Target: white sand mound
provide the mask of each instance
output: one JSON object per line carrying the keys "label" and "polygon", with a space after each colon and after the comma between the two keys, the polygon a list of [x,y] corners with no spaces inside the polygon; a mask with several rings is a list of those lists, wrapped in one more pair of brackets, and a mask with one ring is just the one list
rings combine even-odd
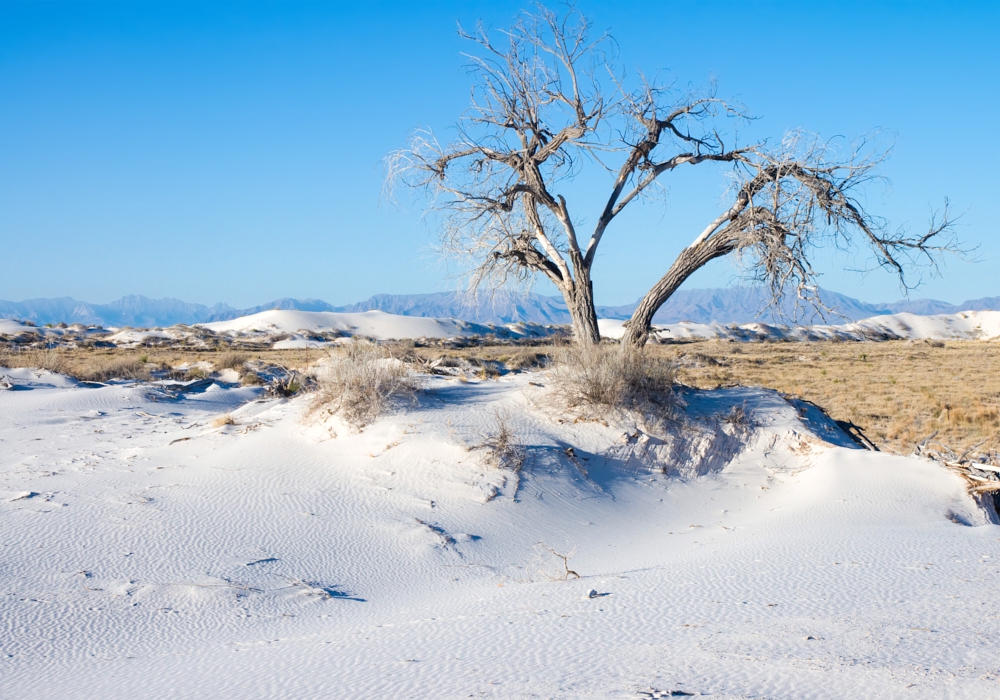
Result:
{"label": "white sand mound", "polygon": [[168,340],[177,339],[184,336],[182,334],[168,330],[146,330],[129,329],[116,332],[106,337],[105,340],[119,345],[132,345],[140,343],[149,339],[163,339]]}
{"label": "white sand mound", "polygon": [[37,329],[27,326],[22,322],[11,319],[4,319],[0,318],[0,334],[11,335],[15,335],[27,331],[37,332]]}
{"label": "white sand mound", "polygon": [[463,336],[485,335],[490,333],[519,336],[540,335],[539,330],[545,328],[532,324],[511,324],[504,326],[477,324],[454,319],[443,319],[398,315],[377,311],[358,313],[312,312],[289,310],[272,310],[227,321],[199,324],[207,329],[221,333],[237,333],[260,332],[293,334],[302,331],[318,333],[334,331],[351,335],[360,335],[378,339],[448,338]]}
{"label": "white sand mound", "polygon": [[294,333],[301,330],[313,332],[336,331],[365,335],[379,339],[408,338],[424,337],[443,338],[461,335],[463,330],[461,322],[430,318],[402,316],[376,311],[360,313],[312,312],[292,310],[271,310],[227,321],[200,324],[206,328],[221,333],[234,332],[261,331],[276,333]]}
{"label": "white sand mound", "polygon": [[877,334],[882,333],[904,339],[935,339],[940,340],[963,339],[973,339],[988,340],[1000,338],[1000,311],[967,311],[955,314],[925,316],[909,313],[902,313],[876,317],[843,326],[813,327],[818,331],[823,328],[844,329],[849,332]]}
{"label": "white sand mound", "polygon": [[[996,595],[1000,533],[970,501],[959,478],[932,462],[853,449],[818,412],[789,404],[773,392],[749,389],[686,393],[682,424],[653,436],[630,424],[573,422],[545,407],[547,375],[535,372],[482,383],[430,377],[419,407],[381,419],[359,434],[301,422],[309,398],[261,401],[259,389],[210,387],[180,395],[148,384],[85,389],[47,374],[16,370],[17,390],[0,392],[0,591],[0,698],[506,698],[769,697],[773,698],[916,697],[994,698],[1000,677],[1000,602]],[[479,446],[492,431],[502,414],[527,455],[520,474],[491,468]],[[745,429],[719,420],[736,405],[745,406],[756,426]]]}
{"label": "white sand mound", "polygon": [[[561,327],[516,323],[501,325],[479,324],[457,320],[398,315],[377,311],[358,313],[313,312],[289,310],[272,310],[227,321],[197,324],[208,330],[237,337],[285,334],[290,336],[274,345],[277,349],[315,346],[318,341],[309,334],[333,333],[348,336],[359,335],[379,339],[450,338],[493,335],[504,338],[544,337],[562,331]],[[755,323],[738,325],[702,324],[687,322],[654,326],[657,337],[668,339],[716,338],[738,340],[915,340],[990,340],[1000,338],[1000,311],[968,311],[956,314],[929,316],[904,313],[876,317],[848,324],[790,327]],[[69,329],[39,328],[9,319],[0,319],[0,335],[28,333],[49,336],[61,336],[69,334],[102,335],[105,341],[124,346],[159,340],[199,340],[197,332],[184,326],[153,330],[145,329],[102,330],[73,327]],[[623,320],[600,319],[598,323],[603,336],[617,339],[623,335]]]}
{"label": "white sand mound", "polygon": [[[686,322],[653,326],[657,337],[680,339],[698,338],[711,339],[755,340],[759,339],[820,340],[989,340],[1000,338],[1000,311],[967,311],[962,313],[927,316],[905,313],[872,317],[861,321],[840,325],[818,325],[792,328],[759,323],[737,325],[701,324]],[[625,320],[600,319],[599,324],[601,335],[610,338],[622,338]]]}

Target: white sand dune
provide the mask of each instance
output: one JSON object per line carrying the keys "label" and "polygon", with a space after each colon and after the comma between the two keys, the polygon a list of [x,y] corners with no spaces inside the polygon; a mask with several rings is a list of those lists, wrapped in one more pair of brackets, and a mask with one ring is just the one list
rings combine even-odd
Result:
{"label": "white sand dune", "polygon": [[18,321],[10,319],[0,319],[0,334],[10,335],[14,335],[22,332],[26,327],[24,324]]}
{"label": "white sand dune", "polygon": [[[318,343],[310,334],[334,333],[343,336],[364,336],[381,340],[431,338],[441,339],[492,335],[505,338],[543,337],[565,331],[564,327],[520,323],[501,325],[478,324],[459,320],[398,315],[377,311],[358,313],[314,312],[291,310],[271,310],[227,321],[199,324],[202,329],[235,337],[265,337],[280,334],[290,336],[277,342],[276,348],[307,347]],[[991,340],[1000,338],[1000,311],[968,311],[955,314],[928,316],[905,313],[881,316],[842,325],[819,325],[800,327],[777,326],[760,323],[737,325],[683,323],[654,326],[655,335],[665,339],[804,340]],[[0,334],[11,336],[26,333],[58,337],[68,333],[103,334],[103,339],[118,345],[133,345],[152,339],[189,339],[197,333],[184,325],[163,329],[114,329],[102,330],[39,328],[8,319],[0,319]],[[624,320],[600,319],[599,324],[602,335],[611,338],[621,338]]]}
{"label": "white sand dune", "polygon": [[883,333],[903,338],[948,340],[969,338],[987,340],[1000,338],[1000,311],[968,311],[955,314],[925,316],[909,313],[904,313],[875,317],[844,326],[816,326],[812,330],[822,332],[822,329],[844,329],[850,332],[855,331],[861,334],[869,334]]}
{"label": "white sand dune", "polygon": [[[668,339],[712,338],[742,340],[764,339],[815,340],[844,340],[853,341],[876,340],[991,340],[1000,338],[1000,311],[968,311],[955,314],[924,316],[908,313],[878,316],[856,322],[839,325],[818,325],[799,327],[776,326],[760,323],[736,325],[681,323],[654,326],[657,337]],[[624,332],[622,320],[600,319],[599,324],[603,337],[620,338]]]}
{"label": "white sand dune", "polygon": [[72,325],[67,328],[49,327],[39,327],[31,325],[19,320],[0,318],[0,335],[17,335],[25,332],[38,335],[59,336],[69,333],[85,333],[89,330],[87,327],[77,324]]}
{"label": "white sand dune", "polygon": [[[307,399],[263,400],[258,389],[212,386],[198,394],[127,382],[93,389],[50,373],[0,369],[13,379],[14,391],[0,391],[0,652],[0,698],[648,698],[683,693],[715,698],[996,698],[1000,655],[1000,532],[966,495],[961,480],[934,462],[857,450],[819,414],[762,389],[738,389],[686,394],[685,429],[650,437],[633,426],[562,421],[546,405],[544,372],[479,383],[431,377],[418,407],[382,419],[361,433],[301,421]],[[521,476],[487,467],[480,445],[501,411],[528,454]],[[735,405],[745,405],[759,426],[747,435],[718,420]],[[213,419],[227,413],[237,424],[214,428]]]}
{"label": "white sand dune", "polygon": [[[922,316],[908,313],[880,316],[844,325],[821,325],[790,328],[759,323],[742,325],[700,324],[685,322],[654,327],[661,338],[711,338],[755,339],[765,337],[777,339],[810,340],[833,339],[841,340],[932,339],[944,340],[963,339],[986,340],[1000,338],[1000,311],[970,311],[950,315]],[[362,335],[378,339],[449,338],[500,332],[523,336],[544,334],[544,327],[519,325],[491,326],[455,320],[395,315],[377,311],[357,313],[313,312],[272,310],[224,322],[201,324],[205,328],[222,333],[266,332],[271,333],[323,332],[334,331],[352,335]],[[600,319],[599,325],[605,337],[617,338],[622,336],[624,320]]]}
{"label": "white sand dune", "polygon": [[312,312],[292,310],[271,310],[227,321],[201,324],[205,328],[222,333],[256,331],[293,333],[302,330],[314,332],[333,331],[350,332],[380,339],[422,337],[443,338],[461,335],[466,324],[450,319],[446,320],[418,317],[400,316],[377,311],[358,313]]}
{"label": "white sand dune", "polygon": [[290,310],[271,310],[228,321],[200,324],[204,328],[221,333],[267,332],[272,333],[323,332],[334,331],[351,335],[360,335],[380,339],[447,338],[495,333],[524,336],[532,335],[532,329],[545,328],[531,324],[510,324],[506,326],[497,326],[471,323],[455,319],[443,319],[398,315],[377,311],[357,313],[313,312]]}

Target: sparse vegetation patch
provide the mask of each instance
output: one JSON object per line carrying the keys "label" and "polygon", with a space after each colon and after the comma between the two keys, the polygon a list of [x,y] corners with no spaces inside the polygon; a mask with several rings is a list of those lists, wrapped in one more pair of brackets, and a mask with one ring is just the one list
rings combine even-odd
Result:
{"label": "sparse vegetation patch", "polygon": [[568,408],[596,414],[622,409],[646,412],[653,408],[659,414],[673,403],[674,366],[669,361],[642,348],[604,344],[569,346],[557,354],[552,374],[554,396]]}
{"label": "sparse vegetation patch", "polygon": [[499,469],[507,469],[516,473],[520,472],[525,460],[525,450],[518,440],[511,425],[509,415],[499,409],[494,415],[494,422],[484,441],[472,449],[484,449],[487,453],[487,461],[490,466]]}
{"label": "sparse vegetation patch", "polygon": [[391,355],[390,351],[373,343],[364,341],[355,341],[331,353],[329,363],[317,372],[319,388],[313,406],[313,412],[320,411],[339,416],[358,430],[398,405],[415,401],[417,387],[416,379],[405,364]]}

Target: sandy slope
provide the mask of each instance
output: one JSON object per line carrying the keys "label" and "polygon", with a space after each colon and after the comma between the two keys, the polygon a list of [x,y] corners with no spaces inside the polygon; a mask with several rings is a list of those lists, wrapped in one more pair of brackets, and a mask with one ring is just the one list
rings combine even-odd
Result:
{"label": "sandy slope", "polygon": [[[185,395],[147,385],[83,388],[60,376],[14,369],[15,391],[0,392],[0,698],[637,698],[676,690],[719,698],[993,698],[1000,682],[1000,601],[996,597],[1000,534],[969,501],[958,478],[930,462],[854,450],[819,414],[798,411],[772,392],[744,389],[687,395],[686,430],[650,440],[627,425],[557,422],[543,402],[545,375],[522,375],[482,384],[433,379],[417,408],[382,420],[357,436],[338,426],[305,426],[302,400],[257,400],[256,389],[219,387]],[[506,413],[530,455],[521,479],[484,467],[482,451],[465,449],[481,442],[499,410]],[[761,425],[747,436],[717,420],[734,405],[745,403]],[[580,580],[559,581],[564,565],[539,543],[567,555]],[[232,410],[238,425],[213,429],[210,420]]]}

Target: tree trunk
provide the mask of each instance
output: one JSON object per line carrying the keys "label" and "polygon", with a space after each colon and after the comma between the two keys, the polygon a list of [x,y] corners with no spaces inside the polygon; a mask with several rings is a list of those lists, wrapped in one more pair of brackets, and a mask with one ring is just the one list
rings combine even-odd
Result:
{"label": "tree trunk", "polygon": [[562,290],[572,321],[574,341],[580,345],[596,344],[600,343],[600,337],[593,297],[593,287],[588,275],[579,275],[572,288]]}
{"label": "tree trunk", "polygon": [[668,271],[642,299],[629,320],[624,324],[625,332],[621,343],[641,348],[647,341],[650,333],[653,316],[691,274],[713,259],[727,254],[735,249],[735,241],[725,236],[711,238],[693,247],[686,248],[678,257]]}

